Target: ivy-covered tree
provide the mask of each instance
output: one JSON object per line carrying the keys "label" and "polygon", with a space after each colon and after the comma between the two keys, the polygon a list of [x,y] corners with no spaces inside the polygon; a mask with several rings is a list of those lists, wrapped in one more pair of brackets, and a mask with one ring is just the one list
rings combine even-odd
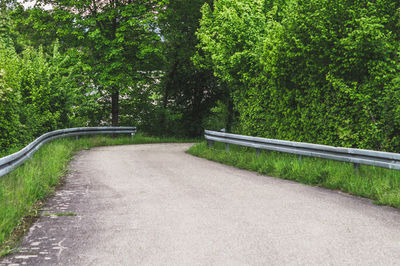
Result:
{"label": "ivy-covered tree", "polygon": [[240,111],[247,97],[245,95],[249,88],[252,88],[263,82],[261,74],[263,70],[260,61],[262,53],[262,41],[269,27],[269,21],[277,16],[278,11],[281,7],[274,6],[273,3],[282,2],[284,1],[260,0],[247,1],[243,0],[221,0],[213,2],[213,5],[205,4],[202,8],[202,17],[197,34],[200,42],[198,46],[200,50],[195,57],[195,63],[203,67],[213,69],[215,76],[224,84],[228,87],[231,100],[235,103],[236,111]]}

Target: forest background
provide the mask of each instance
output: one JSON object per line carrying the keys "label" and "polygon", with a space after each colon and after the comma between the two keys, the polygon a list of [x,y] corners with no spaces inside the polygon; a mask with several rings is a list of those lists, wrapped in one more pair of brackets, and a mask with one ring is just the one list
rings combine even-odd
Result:
{"label": "forest background", "polygon": [[38,0],[28,9],[16,0],[0,0],[0,148],[2,152],[18,148],[42,134],[56,129],[83,126],[117,125],[137,126],[139,130],[154,135],[167,135],[179,137],[200,137],[204,129],[226,129],[231,132],[264,137],[341,146],[400,152],[400,1],[393,0],[158,0]]}

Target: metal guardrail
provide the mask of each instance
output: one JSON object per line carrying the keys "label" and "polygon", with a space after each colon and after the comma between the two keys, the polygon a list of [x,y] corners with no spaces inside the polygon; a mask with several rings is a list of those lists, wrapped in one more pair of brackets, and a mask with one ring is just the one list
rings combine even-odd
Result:
{"label": "metal guardrail", "polygon": [[136,127],[86,127],[84,128],[75,128],[63,129],[49,132],[39,137],[25,147],[19,151],[13,154],[0,158],[0,177],[1,177],[9,173],[17,167],[22,164],[27,160],[44,144],[54,139],[65,137],[76,136],[90,135],[97,134],[136,134]]}
{"label": "metal guardrail", "polygon": [[226,149],[229,150],[229,144],[233,144],[242,146],[255,148],[258,155],[261,149],[294,154],[301,156],[308,156],[334,160],[352,163],[357,167],[361,164],[393,169],[400,170],[400,154],[395,153],[383,152],[368,150],[349,148],[335,147],[331,146],[307,143],[287,141],[274,139],[261,138],[220,132],[205,130],[205,137],[210,147],[212,146],[214,141],[219,142],[226,143]]}

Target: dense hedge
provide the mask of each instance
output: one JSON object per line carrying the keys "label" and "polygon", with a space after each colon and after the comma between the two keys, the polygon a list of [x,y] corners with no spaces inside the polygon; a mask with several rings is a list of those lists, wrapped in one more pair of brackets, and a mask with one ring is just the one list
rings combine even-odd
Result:
{"label": "dense hedge", "polygon": [[19,122],[20,106],[21,99],[20,94],[16,88],[18,88],[21,80],[17,72],[19,65],[19,61],[15,59],[15,54],[11,49],[7,49],[3,46],[0,45],[0,146],[2,150],[14,143],[19,139],[19,130],[21,127],[21,123]]}
{"label": "dense hedge", "polygon": [[57,129],[75,125],[80,122],[76,117],[76,105],[79,101],[79,95],[78,90],[76,69],[78,66],[74,64],[71,57],[66,54],[62,55],[58,52],[58,47],[57,42],[54,46],[54,50],[51,56],[46,54],[42,51],[27,47],[21,54],[17,54],[13,46],[8,46],[0,40],[0,149],[1,153],[11,148],[23,145],[32,140],[43,133]]}
{"label": "dense hedge", "polygon": [[392,0],[361,1],[339,0],[293,0],[283,1],[261,0],[216,0],[212,8],[207,5],[203,7],[203,16],[198,34],[201,43],[200,47],[205,54],[202,63],[208,62],[207,67],[212,67],[219,78],[229,83],[234,90],[235,107],[240,117],[240,133],[275,138],[335,145],[393,151],[400,151],[399,127],[400,123],[399,60],[400,2]]}

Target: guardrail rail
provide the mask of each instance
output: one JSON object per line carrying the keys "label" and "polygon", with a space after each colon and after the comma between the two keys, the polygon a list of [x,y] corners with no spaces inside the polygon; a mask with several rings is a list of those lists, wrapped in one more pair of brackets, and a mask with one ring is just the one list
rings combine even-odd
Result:
{"label": "guardrail rail", "polygon": [[205,130],[205,137],[210,147],[212,146],[214,141],[219,142],[226,143],[226,149],[229,150],[229,144],[255,148],[258,155],[261,150],[268,150],[305,156],[315,157],[353,163],[356,168],[361,164],[393,169],[400,170],[400,154],[387,152],[349,148],[336,147],[324,145],[280,140],[248,136],[227,133],[214,131]]}
{"label": "guardrail rail", "polygon": [[22,164],[32,156],[41,146],[50,141],[54,139],[66,137],[77,136],[89,135],[100,134],[130,134],[132,135],[136,133],[136,127],[84,127],[80,128],[73,128],[57,130],[44,134],[36,139],[18,152],[12,154],[5,157],[0,158],[0,178],[5,175],[9,173],[17,167]]}

